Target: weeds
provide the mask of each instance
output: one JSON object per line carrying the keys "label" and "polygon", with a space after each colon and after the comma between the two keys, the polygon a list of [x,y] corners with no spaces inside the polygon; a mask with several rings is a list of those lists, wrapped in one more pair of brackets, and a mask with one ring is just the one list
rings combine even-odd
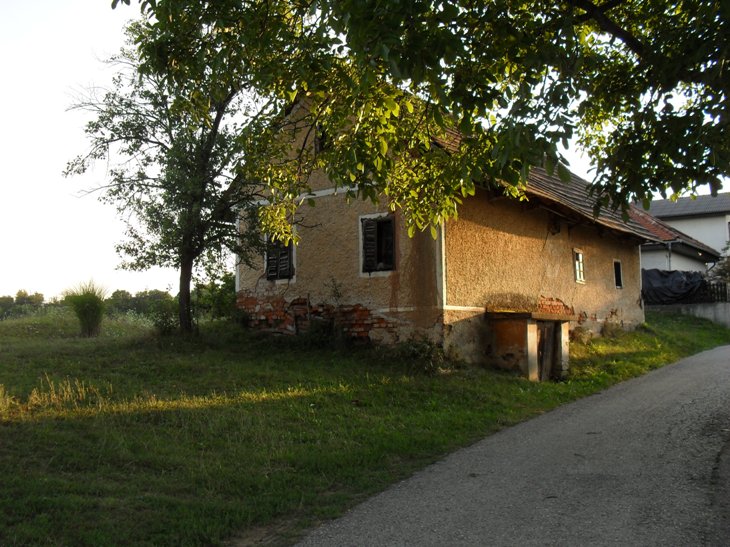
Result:
{"label": "weeds", "polygon": [[105,290],[91,281],[81,284],[76,288],[68,290],[64,293],[64,301],[72,308],[80,323],[82,336],[89,337],[98,336],[100,332],[104,311]]}

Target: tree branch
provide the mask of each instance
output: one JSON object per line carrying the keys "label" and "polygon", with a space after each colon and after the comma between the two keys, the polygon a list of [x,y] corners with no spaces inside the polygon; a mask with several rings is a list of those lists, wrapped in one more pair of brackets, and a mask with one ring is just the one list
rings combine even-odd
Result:
{"label": "tree branch", "polygon": [[589,0],[570,0],[570,3],[586,12],[586,17],[595,21],[601,29],[609,34],[618,38],[634,53],[639,57],[643,57],[646,52],[646,46],[631,33],[616,23],[606,15],[606,12],[622,2],[614,0],[600,6],[598,6]]}

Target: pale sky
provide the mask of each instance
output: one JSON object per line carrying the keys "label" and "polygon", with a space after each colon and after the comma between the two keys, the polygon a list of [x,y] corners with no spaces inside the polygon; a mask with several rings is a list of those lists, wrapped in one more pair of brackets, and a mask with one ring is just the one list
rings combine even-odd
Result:
{"label": "pale sky", "polygon": [[3,111],[0,141],[0,295],[15,295],[19,289],[43,293],[47,299],[91,278],[108,290],[125,289],[133,293],[145,289],[170,289],[176,294],[177,274],[173,271],[126,272],[115,269],[120,262],[113,245],[122,239],[124,227],[113,208],[100,204],[94,196],[80,197],[81,192],[99,185],[104,179],[104,164],[99,164],[91,176],[64,179],[62,172],[67,161],[84,151],[87,145],[83,132],[86,114],[66,111],[80,89],[108,83],[112,75],[100,61],[119,51],[123,42],[122,27],[129,18],[137,15],[139,7],[120,6],[112,11],[110,0],[0,0],[0,58],[3,76],[0,88],[0,107]]}
{"label": "pale sky", "polygon": [[[123,43],[122,27],[128,19],[138,14],[138,2],[112,10],[110,0],[0,0],[0,57],[3,79],[0,89],[0,107],[4,111],[0,139],[0,295],[15,295],[18,290],[44,293],[46,300],[91,279],[111,292],[122,288],[133,293],[146,289],[177,290],[177,272],[157,269],[144,272],[127,272],[116,269],[120,261],[113,245],[122,240],[124,227],[112,207],[99,203],[94,195],[81,197],[82,192],[104,183],[104,164],[98,164],[93,172],[83,177],[65,178],[61,174],[68,160],[87,150],[83,130],[88,114],[66,111],[81,89],[109,83],[112,74],[101,61],[116,53]],[[586,178],[585,166],[575,164],[570,168]]]}

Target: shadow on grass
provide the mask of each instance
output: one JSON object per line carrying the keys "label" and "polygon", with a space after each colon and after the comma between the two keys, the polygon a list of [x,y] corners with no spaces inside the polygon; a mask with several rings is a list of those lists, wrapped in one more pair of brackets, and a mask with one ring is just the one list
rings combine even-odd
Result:
{"label": "shadow on grass", "polygon": [[[480,372],[474,378],[449,379],[382,377],[347,384],[335,383],[318,387],[162,400],[155,398],[131,400],[126,408],[90,408],[40,413],[30,418],[3,423],[0,462],[4,471],[0,483],[0,539],[2,543],[123,544],[209,544],[218,542],[240,530],[285,518],[306,525],[317,519],[328,518],[453,449],[542,410],[546,406],[539,391],[520,379]],[[524,400],[521,408],[509,402],[521,394]]]}

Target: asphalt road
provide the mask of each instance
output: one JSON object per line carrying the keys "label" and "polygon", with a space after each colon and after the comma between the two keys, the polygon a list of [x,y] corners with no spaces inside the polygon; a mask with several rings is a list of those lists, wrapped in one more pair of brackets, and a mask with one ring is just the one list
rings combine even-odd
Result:
{"label": "asphalt road", "polygon": [[730,345],[696,355],[501,432],[453,454],[351,510],[348,514],[313,531],[301,544],[306,546],[485,545],[730,545]]}

